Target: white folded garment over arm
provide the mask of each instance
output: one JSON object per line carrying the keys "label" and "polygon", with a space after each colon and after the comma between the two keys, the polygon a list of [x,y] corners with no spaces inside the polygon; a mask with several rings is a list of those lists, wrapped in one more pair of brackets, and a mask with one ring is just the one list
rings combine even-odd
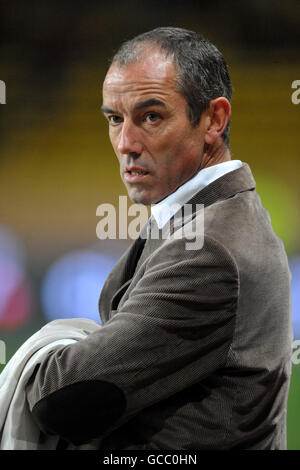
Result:
{"label": "white folded garment over arm", "polygon": [[84,338],[102,326],[92,320],[81,318],[54,320],[47,324],[29,338],[17,351],[7,364],[0,376],[0,450],[56,450],[60,438],[56,435],[52,436],[43,434],[34,421],[26,398],[26,387],[37,366],[47,359],[52,352]]}

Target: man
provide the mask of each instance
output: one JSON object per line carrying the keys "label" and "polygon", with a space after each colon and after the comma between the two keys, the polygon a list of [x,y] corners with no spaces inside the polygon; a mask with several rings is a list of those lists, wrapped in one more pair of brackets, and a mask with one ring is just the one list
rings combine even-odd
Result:
{"label": "man", "polygon": [[[287,258],[282,244],[273,231],[268,213],[261,204],[249,166],[230,159],[229,132],[231,86],[226,64],[220,52],[208,41],[195,33],[177,28],[157,28],[124,44],[114,58],[104,81],[102,110],[108,121],[110,139],[120,163],[121,175],[132,201],[152,206],[149,224],[162,234],[165,225],[169,225],[169,237],[144,237],[145,230],[123,256],[109,276],[101,294],[99,307],[104,326],[83,340],[54,352],[37,370],[28,389],[28,399],[33,416],[43,432],[57,434],[76,445],[99,438],[99,449],[284,449],[286,445],[286,408],[291,368],[290,279]],[[193,219],[198,218],[204,204],[204,225],[203,242],[198,249],[187,249],[186,243],[192,233]],[[193,209],[192,217],[182,220],[184,236],[177,236],[180,225],[175,215],[162,210],[175,204],[180,207],[189,204]]]}

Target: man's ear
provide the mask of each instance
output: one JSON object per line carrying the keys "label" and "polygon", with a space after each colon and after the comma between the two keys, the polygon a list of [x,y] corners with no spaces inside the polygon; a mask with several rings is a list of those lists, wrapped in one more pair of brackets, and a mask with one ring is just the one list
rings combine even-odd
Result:
{"label": "man's ear", "polygon": [[225,130],[228,123],[230,119],[231,113],[231,106],[228,100],[224,97],[219,97],[211,101],[207,113],[209,117],[209,121],[205,134],[204,139],[206,144],[210,145],[214,143],[218,137],[222,135]]}

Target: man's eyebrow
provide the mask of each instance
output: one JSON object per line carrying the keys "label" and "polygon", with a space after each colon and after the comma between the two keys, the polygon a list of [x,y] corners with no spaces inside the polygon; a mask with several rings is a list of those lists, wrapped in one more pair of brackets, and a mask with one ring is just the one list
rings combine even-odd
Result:
{"label": "man's eyebrow", "polygon": [[[134,106],[134,111],[144,108],[152,106],[159,106],[165,108],[167,108],[166,107],[165,103],[160,100],[153,98],[152,98],[145,101],[138,103]],[[105,114],[118,114],[118,112],[104,105],[102,105],[101,108],[102,113]]]}
{"label": "man's eyebrow", "polygon": [[134,107],[134,110],[138,110],[146,107],[155,106],[160,106],[164,108],[166,108],[166,107],[165,103],[157,99],[153,98],[139,103]]}
{"label": "man's eyebrow", "polygon": [[102,105],[101,108],[102,113],[105,114],[118,114],[115,110],[111,110],[113,109],[107,107],[104,105]]}

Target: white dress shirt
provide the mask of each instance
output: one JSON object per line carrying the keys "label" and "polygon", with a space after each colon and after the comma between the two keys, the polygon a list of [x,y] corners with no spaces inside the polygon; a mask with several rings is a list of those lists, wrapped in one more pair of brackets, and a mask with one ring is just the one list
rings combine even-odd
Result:
{"label": "white dress shirt", "polygon": [[168,221],[169,221],[174,214],[196,194],[205,187],[214,181],[227,173],[237,169],[241,167],[243,163],[239,160],[231,160],[213,166],[202,169],[196,175],[181,186],[174,192],[158,203],[151,206],[151,216],[153,216],[160,230]]}

